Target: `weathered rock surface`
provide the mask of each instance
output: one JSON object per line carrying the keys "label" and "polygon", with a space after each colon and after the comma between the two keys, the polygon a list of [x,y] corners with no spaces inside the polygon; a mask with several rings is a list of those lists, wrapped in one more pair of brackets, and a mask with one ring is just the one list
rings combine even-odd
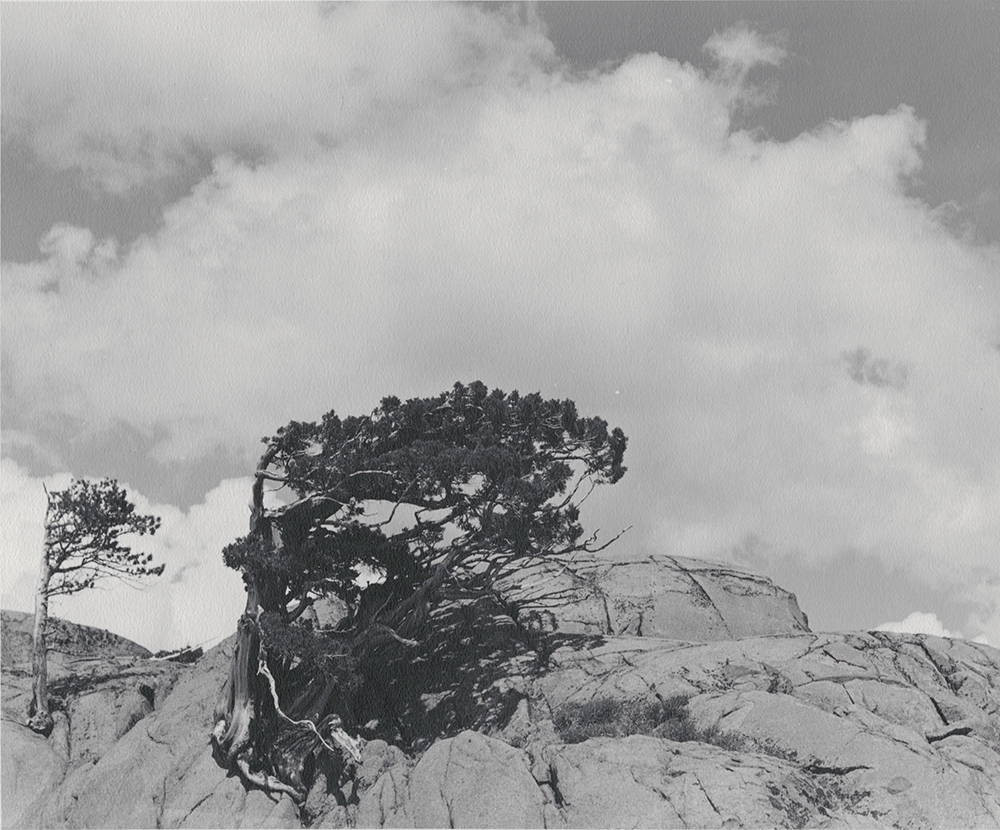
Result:
{"label": "weathered rock surface", "polygon": [[678,743],[638,735],[619,739],[595,738],[576,745],[552,745],[543,752],[556,805],[548,811],[548,827],[764,827],[817,826],[833,816],[845,819],[823,806],[826,800],[816,779],[783,760],[762,755],[735,752],[700,743]]}
{"label": "weathered rock surface", "polygon": [[173,664],[149,661],[150,652],[136,643],[99,629],[74,624],[55,618],[51,620],[49,663],[50,696],[56,701],[55,728],[47,740],[24,726],[25,711],[31,696],[30,668],[32,616],[22,612],[2,612],[2,756],[3,771],[0,775],[2,820],[5,825],[17,826],[22,815],[38,804],[77,767],[94,763],[152,709],[157,696],[165,697],[176,679],[178,668]]}
{"label": "weathered rock surface", "polygon": [[[425,724],[446,734],[411,756],[381,740],[367,743],[352,783],[336,790],[320,777],[303,807],[246,787],[216,764],[209,747],[212,710],[232,654],[229,640],[189,666],[115,655],[64,676],[65,712],[47,741],[17,724],[28,678],[4,660],[3,825],[13,827],[283,827],[494,827],[1000,827],[1000,652],[978,644],[926,636],[873,633],[818,634],[809,632],[793,597],[762,578],[725,566],[656,557],[597,566],[583,584],[574,579],[544,626],[554,633],[540,638],[531,608],[490,625],[526,629],[531,635],[508,657],[489,652],[490,690],[503,686],[504,714],[485,711],[472,684],[459,695],[427,694]],[[561,712],[597,701],[660,702],[684,697],[684,735],[630,734],[566,743],[556,728]],[[430,716],[441,709],[454,709],[455,718]],[[550,572],[547,584],[566,587]]]}
{"label": "weathered rock surface", "polygon": [[472,731],[436,743],[413,768],[405,763],[389,768],[361,798],[357,814],[358,827],[667,827],[800,826],[828,821],[831,812],[821,812],[825,797],[812,776],[779,759],[729,751],[705,744],[678,743],[637,735],[621,739],[595,738],[579,745],[550,744],[536,757]]}
{"label": "weathered rock surface", "polygon": [[[232,652],[232,641],[226,641],[192,666],[149,661],[101,681],[67,707],[70,726],[69,759],[58,787],[41,792],[17,818],[4,807],[4,825],[14,827],[300,827],[295,806],[286,796],[275,800],[261,791],[248,791],[214,761],[208,741],[216,697],[226,675]],[[81,736],[85,742],[79,749],[73,735]],[[141,689],[152,688],[152,703]],[[108,740],[110,735],[121,731],[117,740]]]}
{"label": "weathered rock surface", "polygon": [[406,761],[390,766],[361,797],[357,815],[357,827],[466,827],[531,828],[544,826],[544,805],[542,793],[529,769],[529,758],[525,752],[473,731],[466,731],[453,738],[437,741],[412,768]]}
{"label": "weathered rock surface", "polygon": [[567,568],[550,562],[541,562],[501,582],[500,592],[521,607],[523,616],[544,629],[569,634],[663,637],[693,641],[729,640],[748,636],[808,632],[808,621],[799,608],[795,596],[755,573],[724,563],[655,554],[649,555],[628,554],[617,556],[581,556],[570,560]]}
{"label": "weathered rock surface", "polygon": [[54,745],[23,725],[4,720],[0,741],[0,816],[0,820],[6,826],[15,826],[18,819],[39,796],[55,788],[61,781],[65,771],[67,759]]}
{"label": "weathered rock surface", "polygon": [[[704,644],[617,638],[583,651],[565,647],[552,656],[554,667],[537,685],[551,712],[566,704],[610,697],[620,699],[664,699],[680,694],[688,698],[691,717],[703,731],[716,731],[715,740],[756,756],[782,759],[829,796],[818,801],[829,817],[852,822],[871,819],[887,826],[1000,826],[1000,654],[988,646],[921,635],[876,634],[807,634]],[[758,824],[774,822],[763,815]]]}

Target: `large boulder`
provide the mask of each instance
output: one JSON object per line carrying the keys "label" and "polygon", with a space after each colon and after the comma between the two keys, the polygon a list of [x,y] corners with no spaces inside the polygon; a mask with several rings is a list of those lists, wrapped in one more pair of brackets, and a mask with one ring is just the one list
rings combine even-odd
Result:
{"label": "large boulder", "polygon": [[520,618],[543,629],[567,634],[628,635],[695,641],[717,641],[753,636],[808,632],[808,621],[798,606],[794,595],[753,572],[728,564],[656,554],[625,554],[612,557],[587,554],[557,562],[541,561],[507,576],[499,585],[502,596],[517,607]]}
{"label": "large boulder", "polygon": [[825,793],[819,780],[782,759],[760,754],[739,752],[702,743],[682,743],[642,736],[619,738],[594,738],[579,744],[550,746],[542,753],[554,802],[547,812],[546,826],[575,828],[758,827],[814,827],[833,820],[855,826],[864,826]]}
{"label": "large boulder", "polygon": [[5,719],[2,729],[2,751],[0,755],[0,822],[7,827],[18,826],[22,815],[39,797],[55,788],[61,781],[65,772],[67,760],[64,754],[59,751],[58,744],[53,744],[24,725]]}
{"label": "large boulder", "polygon": [[541,790],[529,770],[529,759],[525,752],[476,732],[466,731],[455,737],[436,742],[412,768],[403,762],[388,768],[378,779],[374,786],[362,795],[357,813],[357,827],[416,827],[527,828],[544,827],[544,804]]}
{"label": "large boulder", "polygon": [[54,708],[54,729],[46,739],[26,727],[26,710],[31,697],[31,615],[6,611],[2,612],[3,661],[2,704],[3,719],[2,764],[2,819],[4,826],[23,826],[45,806],[51,795],[80,769],[96,762],[153,709],[156,701],[168,695],[179,670],[175,664],[151,662],[147,650],[128,640],[91,627],[79,626],[56,618],[52,620],[50,640],[55,650],[49,652],[49,696]]}
{"label": "large boulder", "polygon": [[880,826],[869,817],[851,812],[850,803],[822,776],[816,776],[786,760],[769,755],[722,748],[705,743],[683,743],[637,735],[618,739],[594,738],[579,744],[550,743],[536,756],[472,732],[437,742],[415,765],[403,761],[385,770],[372,787],[361,794],[354,827],[600,827],[797,827],[836,824],[857,827]]}
{"label": "large boulder", "polygon": [[[528,812],[516,823],[503,812],[507,826],[538,826],[538,798],[546,827],[883,827],[1000,826],[1000,653],[986,646],[935,637],[878,633],[800,634],[700,643],[645,637],[566,636],[504,727],[492,735],[517,750],[501,753],[474,732],[436,743],[419,761],[386,766],[360,797],[357,826],[490,826],[479,806],[516,799]],[[661,705],[682,700],[684,740],[654,734],[628,734],[569,743],[555,726],[562,711],[603,701]],[[466,774],[484,784],[465,787]],[[530,785],[524,771],[530,771],[538,792]],[[455,757],[459,739],[466,748]]]}

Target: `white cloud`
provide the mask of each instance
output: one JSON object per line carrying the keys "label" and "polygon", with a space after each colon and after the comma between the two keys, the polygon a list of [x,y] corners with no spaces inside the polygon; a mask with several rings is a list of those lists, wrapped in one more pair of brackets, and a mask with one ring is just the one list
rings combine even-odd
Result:
{"label": "white cloud", "polygon": [[786,52],[780,43],[781,37],[765,37],[743,24],[712,35],[703,47],[726,70],[743,77],[750,68],[760,65],[779,66],[786,57]]}
{"label": "white cloud", "polygon": [[952,632],[946,629],[934,613],[920,612],[913,612],[904,619],[897,622],[887,622],[877,626],[873,630],[901,633],[926,634],[941,637],[960,638],[964,636],[959,632]]}
{"label": "white cloud", "polygon": [[782,64],[787,56],[783,45],[784,37],[782,33],[765,36],[751,29],[744,23],[719,32],[714,32],[703,48],[713,58],[717,65],[715,76],[724,92],[724,98],[734,106],[753,106],[765,103],[768,99],[766,92],[756,86],[747,83],[749,74],[752,69],[763,66],[776,67]]}
{"label": "white cloud", "polygon": [[976,569],[969,581],[970,583],[964,590],[964,598],[972,607],[965,628],[971,632],[977,632],[972,639],[976,642],[984,643],[995,648],[1000,648],[1000,578],[988,568]]}
{"label": "white cloud", "polygon": [[230,149],[313,153],[340,142],[354,130],[393,133],[399,121],[436,105],[438,96],[459,95],[467,83],[488,84],[522,76],[528,63],[552,51],[535,27],[516,26],[511,18],[456,4],[429,4],[418,9],[405,4],[93,4],[15,5],[4,11],[2,78],[5,132],[25,134],[43,160],[61,169],[80,167],[98,184],[115,192],[175,171],[199,152],[214,154]]}
{"label": "white cloud", "polygon": [[[222,565],[221,547],[247,531],[249,480],[226,480],[210,492],[203,501],[185,513],[172,506],[153,504],[123,483],[140,512],[161,516],[163,525],[156,535],[138,540],[133,547],[154,554],[154,562],[167,564],[163,577],[147,580],[139,590],[110,579],[100,582],[92,589],[66,597],[55,597],[50,603],[50,614],[122,634],[155,651],[222,638],[232,633],[246,603],[240,575]],[[42,484],[54,491],[68,486],[72,477],[68,472],[43,479],[32,478],[14,462],[3,457],[0,490],[0,525],[5,543],[1,606],[8,609],[33,612],[35,588],[43,542],[46,501]]]}
{"label": "white cloud", "polygon": [[[242,124],[268,151],[253,168],[220,154],[209,177],[167,211],[161,229],[123,252],[80,229],[56,228],[37,264],[3,264],[4,407],[18,430],[55,412],[92,424],[116,420],[166,437],[155,450],[162,459],[194,458],[219,442],[252,455],[259,438],[291,419],[368,411],[383,394],[432,394],[460,379],[575,398],[583,412],[601,414],[630,435],[629,473],[616,490],[587,502],[592,521],[609,530],[635,524],[630,543],[696,556],[731,547],[753,532],[777,552],[822,559],[851,548],[940,584],[971,584],[982,573],[995,576],[1000,523],[1000,451],[994,422],[1000,407],[1000,255],[954,238],[906,188],[919,169],[925,127],[909,108],[821,128],[782,144],[731,131],[728,102],[738,100],[739,80],[713,78],[654,54],[579,78],[561,73],[537,32],[465,6],[337,7],[337,26],[296,6],[272,28],[258,78],[241,52],[226,69],[213,54],[223,17],[177,53],[193,67],[188,82],[165,94],[176,38],[150,17],[98,57],[66,47],[49,77],[4,52],[4,95],[22,95],[15,111],[59,165],[84,164],[104,176],[85,139],[99,125],[125,144],[145,130],[168,144],[190,135],[214,148],[231,140],[225,124]],[[856,382],[844,355],[865,354],[907,370],[890,383]],[[774,46],[736,39],[713,47],[730,62],[778,61]],[[105,81],[75,87],[71,99],[42,95],[92,70],[100,77],[132,68],[121,96]],[[205,77],[218,111],[195,100]],[[146,175],[126,151],[122,178]],[[373,26],[395,13],[386,46]],[[383,49],[399,41],[401,58],[385,63]],[[210,5],[190,14],[230,15]],[[23,69],[10,81],[6,61]],[[96,39],[101,27],[80,23]]]}

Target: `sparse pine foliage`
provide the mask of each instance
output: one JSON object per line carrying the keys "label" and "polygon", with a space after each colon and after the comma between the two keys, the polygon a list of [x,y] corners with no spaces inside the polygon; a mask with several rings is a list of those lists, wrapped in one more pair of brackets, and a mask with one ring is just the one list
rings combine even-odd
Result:
{"label": "sparse pine foliage", "polygon": [[125,491],[114,479],[104,479],[97,482],[76,480],[65,490],[48,493],[48,505],[46,517],[46,549],[50,578],[46,592],[49,597],[72,594],[94,586],[98,580],[108,577],[117,578],[130,583],[162,574],[165,564],[152,565],[153,555],[134,551],[122,541],[125,537],[152,535],[160,528],[160,517],[139,514]]}
{"label": "sparse pine foliage", "polygon": [[165,565],[152,565],[152,555],[135,551],[123,541],[132,536],[152,535],[159,529],[161,521],[157,516],[139,514],[124,489],[111,479],[96,481],[74,480],[66,490],[47,492],[44,544],[36,593],[33,657],[33,693],[28,712],[30,727],[46,734],[52,727],[47,694],[47,652],[45,638],[49,598],[56,596],[73,594],[92,587],[101,579],[114,578],[136,585],[141,579],[161,575]]}

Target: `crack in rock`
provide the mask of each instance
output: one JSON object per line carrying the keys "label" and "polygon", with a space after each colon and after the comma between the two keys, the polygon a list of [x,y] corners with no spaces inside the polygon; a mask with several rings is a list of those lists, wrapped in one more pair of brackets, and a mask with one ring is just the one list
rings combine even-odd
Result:
{"label": "crack in rock", "polygon": [[937,700],[932,696],[928,696],[928,698],[933,706],[933,707],[940,718],[943,725],[947,725],[949,722]]}
{"label": "crack in rock", "polygon": [[602,590],[600,592],[602,603],[605,615],[606,631],[605,633],[613,636],[615,633],[612,623],[606,595]]}
{"label": "crack in rock", "polygon": [[554,764],[550,764],[549,769],[549,779],[547,783],[551,787],[555,801],[556,807],[561,810],[567,806],[567,802],[559,786],[558,775]]}
{"label": "crack in rock", "polygon": [[697,604],[706,607],[711,607],[717,616],[720,623],[728,636],[732,638],[732,633],[729,628],[721,611],[697,578],[694,573],[679,563],[675,557],[664,557],[671,561],[677,569],[689,579],[693,588],[692,596]]}
{"label": "crack in rock", "polygon": [[955,736],[967,736],[971,734],[973,729],[971,725],[959,722],[948,726],[947,728],[936,730],[926,733],[926,739],[929,743],[933,743]]}
{"label": "crack in rock", "polygon": [[931,651],[927,646],[925,641],[921,640],[919,644],[931,665],[944,682],[944,685],[952,692],[958,694],[962,684],[954,682],[951,676],[955,673],[953,664],[950,671],[944,670],[950,667],[942,667]]}
{"label": "crack in rock", "polygon": [[708,803],[714,812],[721,817],[721,813],[709,795],[701,779],[697,775],[694,776],[695,780],[702,792]]}
{"label": "crack in rock", "polygon": [[860,770],[869,770],[873,768],[866,765],[855,765],[842,767],[830,766],[825,766],[819,763],[814,763],[802,767],[803,771],[813,774],[820,775],[828,774],[842,776]]}

